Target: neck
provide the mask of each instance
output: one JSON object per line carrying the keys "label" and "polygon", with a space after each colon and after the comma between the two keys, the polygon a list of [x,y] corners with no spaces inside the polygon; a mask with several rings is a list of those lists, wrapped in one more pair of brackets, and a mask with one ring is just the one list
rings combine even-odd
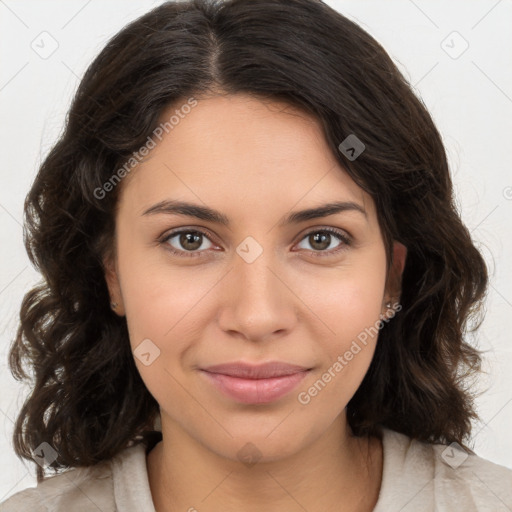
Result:
{"label": "neck", "polygon": [[311,512],[329,511],[346,512],[367,512],[372,511],[378,498],[382,476],[382,444],[378,438],[357,438],[352,435],[344,415],[340,415],[323,435],[298,452],[281,459],[251,464],[223,457],[207,448],[188,435],[179,425],[166,418],[162,422],[162,439],[147,456],[148,476],[156,512],[198,511],[231,512],[242,510],[249,512],[264,511],[294,512],[304,510]]}

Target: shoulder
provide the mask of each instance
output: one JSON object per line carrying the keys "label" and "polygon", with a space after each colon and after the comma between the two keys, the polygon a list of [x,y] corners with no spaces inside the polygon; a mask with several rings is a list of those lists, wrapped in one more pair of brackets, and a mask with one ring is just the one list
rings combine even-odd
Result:
{"label": "shoulder", "polygon": [[449,445],[427,443],[412,439],[400,433],[384,429],[383,434],[383,474],[378,506],[374,511],[388,510],[400,503],[402,512],[443,510],[472,512],[512,510],[512,470],[482,458],[475,454],[469,454],[456,443]]}
{"label": "shoulder", "polygon": [[29,510],[35,512],[63,511],[67,510],[82,511],[91,510],[95,505],[105,512],[115,512],[115,505],[112,500],[113,496],[112,488],[113,488],[110,464],[106,462],[91,467],[77,468],[66,471],[55,476],[48,477],[33,488],[29,488],[16,493],[0,505],[0,512],[15,512],[23,510]]}
{"label": "shoulder", "polygon": [[0,504],[0,512],[18,512],[28,510],[32,512],[67,512],[71,510],[75,512],[88,512],[93,509],[105,512],[113,512],[117,511],[114,487],[114,466],[125,463],[135,457],[139,459],[145,448],[141,443],[124,450],[112,459],[89,467],[81,467],[68,470],[55,476],[48,477],[35,487],[25,489],[15,494]]}

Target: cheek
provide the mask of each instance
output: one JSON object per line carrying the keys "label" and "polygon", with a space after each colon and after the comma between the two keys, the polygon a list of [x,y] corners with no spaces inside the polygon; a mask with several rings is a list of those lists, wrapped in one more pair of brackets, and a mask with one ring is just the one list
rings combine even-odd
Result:
{"label": "cheek", "polygon": [[[360,333],[369,327],[374,325],[382,311],[382,304],[384,295],[386,274],[385,258],[383,254],[381,259],[378,249],[365,259],[361,258],[357,263],[334,269],[329,272],[318,272],[313,281],[309,278],[302,280],[303,285],[297,288],[297,293],[318,317],[318,322],[326,327],[325,331],[328,335],[329,340],[328,345],[334,349],[341,349]],[[302,281],[297,279],[297,284]]]}
{"label": "cheek", "polygon": [[198,320],[201,313],[201,301],[215,281],[204,274],[181,270],[149,259],[147,255],[134,250],[119,258],[119,270],[122,281],[122,290],[130,343],[138,371],[148,390],[164,409],[172,408],[177,416],[183,413],[179,404],[188,404],[190,398],[179,383],[184,382],[182,367],[185,359],[200,338],[201,323],[204,319]]}
{"label": "cheek", "polygon": [[361,382],[371,362],[378,336],[386,276],[386,267],[384,250],[376,247],[374,251],[368,251],[366,258],[361,257],[356,264],[333,270],[330,275],[324,272],[315,279],[315,288],[310,287],[308,281],[301,291],[305,303],[309,305],[318,318],[316,325],[321,326],[312,335],[315,340],[318,358],[322,363],[316,376],[322,380],[317,387],[321,390],[324,383],[329,390],[322,391],[322,400],[349,400]]}
{"label": "cheek", "polygon": [[171,338],[175,330],[181,327],[180,319],[185,317],[192,307],[194,296],[198,294],[196,286],[187,286],[187,274],[162,263],[162,251],[158,248],[147,249],[140,243],[130,243],[133,238],[128,228],[124,230],[120,229],[118,243],[118,262],[123,298],[131,345],[134,350],[144,339],[151,339],[160,349],[164,339]]}
{"label": "cheek", "polygon": [[352,273],[350,277],[337,283],[342,286],[327,289],[325,293],[315,299],[319,307],[321,319],[330,329],[322,328],[315,337],[318,341],[315,347],[320,364],[305,385],[300,388],[297,400],[303,411],[316,418],[320,424],[328,424],[334,420],[346,406],[359,387],[366,374],[374,354],[378,334],[379,316],[381,312],[382,296],[384,285],[383,278],[375,281],[369,276],[357,280]]}

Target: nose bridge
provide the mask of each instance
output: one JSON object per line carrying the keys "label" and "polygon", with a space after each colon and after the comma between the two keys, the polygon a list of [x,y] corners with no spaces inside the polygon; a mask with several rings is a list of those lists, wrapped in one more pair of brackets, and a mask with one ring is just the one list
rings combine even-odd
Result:
{"label": "nose bridge", "polygon": [[226,330],[237,331],[254,340],[261,339],[278,330],[289,329],[294,318],[294,312],[293,302],[289,291],[280,279],[275,275],[279,273],[275,252],[271,247],[265,247],[252,237],[248,237],[235,248],[237,253],[234,257],[234,265],[227,284],[227,299],[224,303],[224,310],[221,315],[221,327]]}
{"label": "nose bridge", "polygon": [[237,287],[241,298],[245,295],[251,297],[253,301],[262,298],[267,301],[278,294],[276,279],[275,274],[269,270],[276,267],[274,253],[267,240],[265,249],[253,236],[248,236],[237,246],[233,279],[236,280],[235,286]]}

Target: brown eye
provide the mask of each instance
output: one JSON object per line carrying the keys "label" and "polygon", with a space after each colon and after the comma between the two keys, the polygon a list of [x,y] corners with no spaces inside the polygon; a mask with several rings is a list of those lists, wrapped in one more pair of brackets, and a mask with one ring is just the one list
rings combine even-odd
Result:
{"label": "brown eye", "polygon": [[[169,250],[174,254],[186,256],[199,256],[202,251],[198,251],[203,245],[205,239],[209,240],[207,234],[201,231],[195,230],[179,230],[171,233],[161,240],[161,242],[169,246]],[[203,247],[204,251],[210,247]],[[175,239],[173,243],[170,242]]]}
{"label": "brown eye", "polygon": [[[313,251],[310,253],[316,256],[323,256],[325,252],[325,256],[336,254],[349,246],[351,242],[350,238],[344,233],[338,230],[331,228],[323,228],[311,231],[305,235],[302,240],[306,240]],[[338,240],[338,244],[336,244],[336,240]],[[306,249],[308,248],[302,247],[300,247]]]}
{"label": "brown eye", "polygon": [[328,249],[331,242],[332,236],[331,234],[322,232],[310,234],[308,236],[308,241],[312,246],[316,250],[323,250]]}
{"label": "brown eye", "polygon": [[189,250],[195,250],[199,249],[202,244],[202,235],[194,232],[186,233],[183,232],[178,235],[177,234],[179,243],[184,249]]}

